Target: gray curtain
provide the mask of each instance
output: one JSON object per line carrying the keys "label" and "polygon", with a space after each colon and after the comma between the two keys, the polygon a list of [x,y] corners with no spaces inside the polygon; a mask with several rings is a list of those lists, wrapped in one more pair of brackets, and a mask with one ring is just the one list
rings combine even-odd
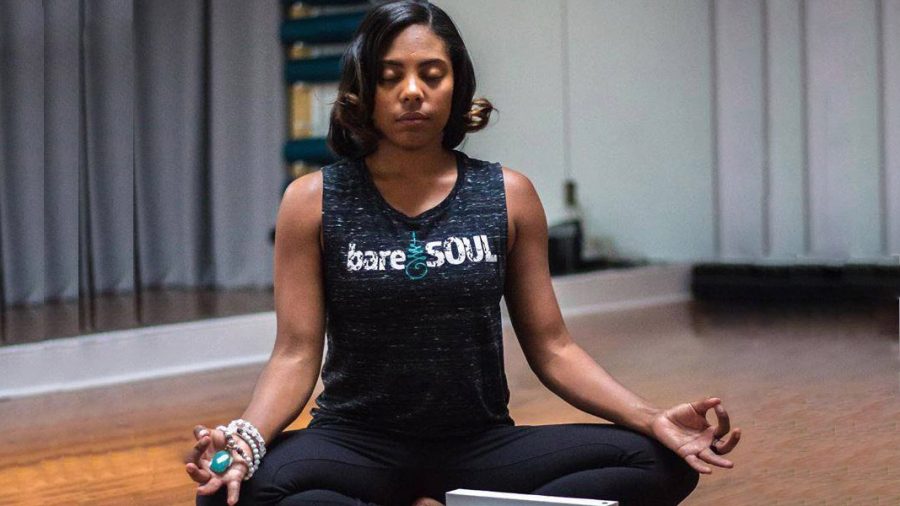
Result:
{"label": "gray curtain", "polygon": [[205,0],[0,0],[0,305],[28,304],[161,287],[238,287],[271,285],[272,277],[270,230],[274,223],[284,175],[281,153],[285,132],[283,53],[277,36],[281,17],[279,1]]}

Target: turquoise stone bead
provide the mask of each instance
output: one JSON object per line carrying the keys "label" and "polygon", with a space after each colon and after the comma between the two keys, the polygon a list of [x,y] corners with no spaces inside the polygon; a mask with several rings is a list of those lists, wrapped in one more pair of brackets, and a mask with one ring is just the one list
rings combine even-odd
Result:
{"label": "turquoise stone bead", "polygon": [[221,473],[228,469],[231,464],[233,459],[229,451],[221,450],[215,453],[211,461],[210,468],[213,471],[217,473]]}

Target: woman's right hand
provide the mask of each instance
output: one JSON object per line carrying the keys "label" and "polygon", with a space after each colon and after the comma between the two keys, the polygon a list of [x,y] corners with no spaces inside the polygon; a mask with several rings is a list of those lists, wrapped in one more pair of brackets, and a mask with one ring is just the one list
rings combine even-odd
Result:
{"label": "woman's right hand", "polygon": [[227,503],[232,506],[237,503],[242,481],[249,468],[245,462],[235,454],[233,463],[221,474],[215,472],[210,469],[211,460],[215,453],[226,448],[225,434],[219,430],[210,430],[201,425],[194,427],[194,435],[197,441],[191,454],[186,463],[186,471],[193,480],[199,484],[197,490],[197,495],[211,495],[215,493],[224,485],[227,489]]}

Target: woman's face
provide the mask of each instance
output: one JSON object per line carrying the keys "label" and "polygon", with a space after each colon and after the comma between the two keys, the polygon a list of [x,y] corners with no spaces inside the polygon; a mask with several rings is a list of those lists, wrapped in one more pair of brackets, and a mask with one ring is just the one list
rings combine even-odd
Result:
{"label": "woman's face", "polygon": [[[375,125],[384,136],[381,142],[389,142],[405,149],[417,149],[436,142],[440,146],[443,131],[449,117],[452,103],[454,78],[452,67],[444,42],[425,25],[418,24],[407,27],[396,36],[382,58],[378,70],[373,119]],[[412,120],[403,119],[404,114],[418,116]]]}

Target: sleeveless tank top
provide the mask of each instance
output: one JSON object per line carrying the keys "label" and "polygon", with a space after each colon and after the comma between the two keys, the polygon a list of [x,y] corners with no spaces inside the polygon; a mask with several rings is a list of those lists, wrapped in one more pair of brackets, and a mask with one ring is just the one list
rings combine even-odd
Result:
{"label": "sleeveless tank top", "polygon": [[317,398],[309,427],[331,424],[345,424],[410,436],[429,438],[470,434],[492,425],[515,425],[508,411],[509,392],[504,367],[500,302],[504,285],[507,239],[507,210],[501,165],[474,159],[454,149],[457,161],[457,180],[450,193],[438,205],[412,218],[393,208],[378,191],[363,158],[344,160],[323,167],[322,223],[327,350],[322,370],[324,390]]}

